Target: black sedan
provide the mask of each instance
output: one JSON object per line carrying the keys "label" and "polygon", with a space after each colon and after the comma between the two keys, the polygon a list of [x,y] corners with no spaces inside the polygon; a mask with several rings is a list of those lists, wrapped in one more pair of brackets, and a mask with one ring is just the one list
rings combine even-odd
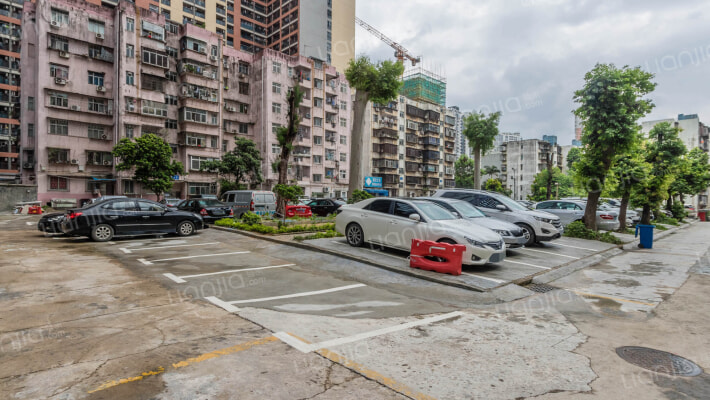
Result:
{"label": "black sedan", "polygon": [[62,233],[61,222],[65,216],[65,212],[59,212],[57,213],[51,213],[43,215],[38,222],[37,227],[38,230],[45,233]]}
{"label": "black sedan", "polygon": [[192,199],[190,200],[186,200],[177,205],[177,209],[179,210],[192,212],[201,215],[205,222],[214,222],[222,218],[233,217],[233,210],[229,205],[214,199]]}
{"label": "black sedan", "polygon": [[310,207],[313,214],[320,216],[326,216],[332,213],[335,213],[337,209],[346,204],[345,202],[339,200],[331,199],[314,199],[305,203]]}
{"label": "black sedan", "polygon": [[67,211],[64,218],[61,222],[62,231],[66,234],[74,236],[88,236],[97,241],[109,241],[115,236],[133,236],[147,234],[161,234],[174,233],[181,236],[188,236],[205,227],[202,218],[194,213],[170,209],[156,202],[142,199],[117,198],[102,201],[79,209],[72,209]]}

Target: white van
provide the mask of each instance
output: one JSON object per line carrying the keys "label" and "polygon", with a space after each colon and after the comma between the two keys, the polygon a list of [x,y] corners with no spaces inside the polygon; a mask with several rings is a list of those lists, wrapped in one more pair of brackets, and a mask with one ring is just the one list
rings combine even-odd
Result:
{"label": "white van", "polygon": [[245,212],[250,211],[256,214],[264,216],[274,214],[276,210],[276,195],[270,191],[243,190],[226,191],[221,197],[221,201],[231,206],[234,212],[235,218],[241,218]]}

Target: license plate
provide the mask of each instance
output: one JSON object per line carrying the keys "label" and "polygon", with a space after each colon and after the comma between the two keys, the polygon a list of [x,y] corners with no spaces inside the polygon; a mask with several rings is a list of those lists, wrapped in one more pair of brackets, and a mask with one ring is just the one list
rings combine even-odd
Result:
{"label": "license plate", "polygon": [[504,257],[503,253],[495,253],[490,257],[489,262],[499,262],[503,260],[504,258]]}
{"label": "license plate", "polygon": [[225,215],[225,212],[222,210],[214,210],[213,212],[213,216],[214,215],[218,216]]}
{"label": "license plate", "polygon": [[304,213],[306,210],[304,208],[300,208],[296,210],[299,212],[300,212]]}

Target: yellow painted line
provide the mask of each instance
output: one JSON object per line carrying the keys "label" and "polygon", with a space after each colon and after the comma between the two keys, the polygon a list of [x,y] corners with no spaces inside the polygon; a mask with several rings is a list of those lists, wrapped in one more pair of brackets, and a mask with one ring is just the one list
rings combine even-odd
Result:
{"label": "yellow painted line", "polygon": [[[278,341],[278,337],[270,336],[265,338],[259,339],[203,354],[197,357],[191,358],[172,364],[173,369],[177,369],[208,360],[243,351],[256,346]],[[88,393],[93,393],[111,388],[123,384],[138,381],[150,376],[161,374],[166,371],[163,367],[159,367],[153,371],[144,372],[137,376],[110,381],[106,382],[95,389],[88,391]]]}
{"label": "yellow painted line", "polygon": [[[416,391],[401,383],[400,383],[377,372],[366,368],[362,365],[327,349],[320,349],[315,352],[333,362],[337,363],[383,385],[399,393],[416,400],[437,400],[433,397]],[[291,333],[288,334],[307,344],[311,344],[311,342]]]}
{"label": "yellow painted line", "polygon": [[586,293],[582,292],[574,291],[574,293],[584,297],[599,298],[611,300],[616,301],[625,302],[644,305],[653,307],[657,304],[643,302],[634,300],[620,298],[608,296],[599,295]]}

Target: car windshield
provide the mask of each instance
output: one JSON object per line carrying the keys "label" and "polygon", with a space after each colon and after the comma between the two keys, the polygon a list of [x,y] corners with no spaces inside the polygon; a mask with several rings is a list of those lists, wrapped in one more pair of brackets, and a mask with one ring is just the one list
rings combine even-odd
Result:
{"label": "car windshield", "polygon": [[207,199],[205,200],[198,200],[198,205],[202,207],[216,207],[225,206],[225,204],[217,200],[211,199]]}
{"label": "car windshield", "polygon": [[458,201],[450,203],[462,217],[467,218],[482,218],[486,216],[479,210],[469,203],[464,201]]}
{"label": "car windshield", "polygon": [[495,199],[499,201],[505,205],[510,209],[513,210],[522,211],[526,211],[530,210],[517,202],[505,196],[500,195],[502,196],[496,196]]}
{"label": "car windshield", "polygon": [[434,220],[453,220],[459,218],[444,208],[434,203],[430,202],[416,202],[415,204],[424,215],[427,219]]}

